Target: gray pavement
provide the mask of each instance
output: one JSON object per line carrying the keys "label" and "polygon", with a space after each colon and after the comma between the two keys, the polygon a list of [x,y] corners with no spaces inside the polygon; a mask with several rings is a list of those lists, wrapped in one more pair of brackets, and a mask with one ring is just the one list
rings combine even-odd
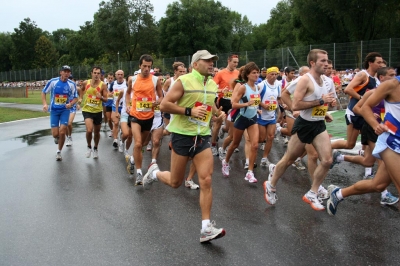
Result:
{"label": "gray pavement", "polygon": [[[277,186],[278,203],[271,207],[264,201],[262,184],[267,178],[268,170],[259,167],[254,170],[259,181],[256,185],[244,181],[243,158],[241,153],[234,154],[231,163],[231,175],[228,179],[221,175],[221,164],[217,157],[214,159],[212,220],[216,221],[218,227],[224,227],[228,233],[225,237],[206,244],[198,243],[201,220],[198,202],[199,191],[182,187],[173,189],[161,183],[155,183],[149,191],[134,185],[134,179],[130,178],[125,168],[126,164],[122,154],[112,149],[112,140],[102,131],[99,150],[99,159],[85,158],[85,131],[82,116],[78,114],[74,125],[73,146],[62,150],[63,162],[55,162],[56,147],[50,134],[48,117],[0,124],[0,166],[2,170],[0,182],[0,265],[322,265],[396,265],[400,263],[398,253],[400,243],[398,206],[387,207],[379,204],[379,193],[351,197],[340,204],[337,216],[331,217],[325,212],[317,212],[301,200],[311,185],[306,172],[289,167]],[[326,186],[332,183],[341,186],[347,186],[361,179],[363,168],[357,165],[342,163],[331,171],[324,182]],[[161,170],[169,169],[170,153],[167,147],[169,137],[165,137],[159,161]],[[276,163],[283,154],[285,149],[282,144],[275,142],[269,160]],[[150,163],[150,153],[144,152],[144,167]],[[391,185],[388,190],[398,193]]]}

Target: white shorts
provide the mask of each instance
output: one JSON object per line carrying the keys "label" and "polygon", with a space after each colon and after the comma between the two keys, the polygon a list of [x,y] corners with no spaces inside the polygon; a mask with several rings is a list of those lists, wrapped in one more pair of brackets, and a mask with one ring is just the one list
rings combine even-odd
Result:
{"label": "white shorts", "polygon": [[163,125],[164,125],[162,116],[154,116],[153,123],[152,127],[150,131],[156,130],[157,129],[163,127]]}
{"label": "white shorts", "polygon": [[120,122],[123,123],[125,122],[126,124],[128,121],[128,119],[129,115],[125,112],[123,112],[120,117]]}

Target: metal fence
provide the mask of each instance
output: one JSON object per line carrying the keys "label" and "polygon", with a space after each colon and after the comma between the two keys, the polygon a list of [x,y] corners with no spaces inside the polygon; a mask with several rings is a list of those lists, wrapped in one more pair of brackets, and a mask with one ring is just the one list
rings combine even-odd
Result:
{"label": "metal fence", "polygon": [[[338,70],[362,68],[364,58],[370,52],[379,52],[387,62],[388,66],[400,67],[400,39],[394,39],[390,39],[344,43],[339,43],[323,44],[304,46],[295,46],[269,50],[246,51],[236,52],[239,56],[239,66],[243,65],[251,61],[255,62],[260,67],[264,67],[277,66],[282,69],[285,66],[292,66],[296,68],[305,65],[308,52],[312,49],[322,49],[328,51],[328,56],[333,62],[334,67]],[[59,75],[59,68],[49,68],[45,69],[25,70],[0,72],[0,82],[9,81],[9,82],[22,81],[47,80]],[[189,66],[191,61],[191,55],[168,58],[156,58],[153,66],[161,68],[163,73],[167,72],[172,73],[172,64],[178,60]],[[127,75],[131,75],[139,68],[138,61],[132,61],[117,63],[116,62],[100,66],[107,72],[114,72],[121,68]],[[73,75],[77,80],[85,79],[90,77],[91,66],[71,66]],[[218,53],[219,59],[216,63],[216,67],[225,67],[227,63],[227,59],[230,53]]]}

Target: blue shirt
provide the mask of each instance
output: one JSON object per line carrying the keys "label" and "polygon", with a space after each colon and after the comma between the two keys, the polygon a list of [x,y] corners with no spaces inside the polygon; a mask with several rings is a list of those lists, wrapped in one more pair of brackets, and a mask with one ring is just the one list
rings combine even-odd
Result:
{"label": "blue shirt", "polygon": [[66,109],[66,104],[67,104],[74,99],[78,97],[77,92],[76,85],[73,81],[69,80],[64,82],[58,77],[52,79],[48,81],[42,92],[46,94],[50,93],[50,106],[49,111],[54,110],[62,110]]}

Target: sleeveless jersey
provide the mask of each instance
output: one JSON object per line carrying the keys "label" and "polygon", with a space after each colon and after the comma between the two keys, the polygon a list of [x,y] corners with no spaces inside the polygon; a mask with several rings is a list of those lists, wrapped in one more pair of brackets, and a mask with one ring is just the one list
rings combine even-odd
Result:
{"label": "sleeveless jersey", "polygon": [[261,107],[262,106],[259,107],[262,112],[260,116],[261,120],[271,120],[275,119],[277,107],[278,107],[278,100],[277,102],[278,97],[281,97],[281,85],[279,81],[274,81],[274,85],[270,85],[265,79],[264,81],[258,84],[258,87],[261,92],[260,93],[261,102],[265,104],[269,104],[269,109],[267,110]]}
{"label": "sleeveless jersey", "polygon": [[[365,83],[355,87],[354,89],[360,96],[364,95],[367,90],[370,90],[376,88],[379,83],[379,81],[374,77],[370,76],[366,70],[362,70],[367,74],[368,79]],[[353,111],[354,106],[358,103],[359,100],[354,98],[351,98],[350,100],[347,108],[351,111]],[[356,114],[355,114],[355,116],[361,116]]]}
{"label": "sleeveless jersey", "polygon": [[259,105],[261,100],[260,97],[259,91],[257,86],[255,86],[256,90],[255,91],[246,83],[244,84],[246,89],[245,93],[239,102],[241,103],[245,103],[254,100],[254,103],[250,106],[240,108],[240,115],[250,119],[256,116]]}
{"label": "sleeveless jersey", "polygon": [[[119,96],[119,94],[124,92],[124,89],[128,88],[125,80],[119,84],[116,79],[111,85],[110,88],[112,89],[113,95],[113,101],[112,105],[115,109],[116,105],[116,102]],[[121,99],[118,107],[122,106],[122,104]]]}
{"label": "sleeveless jersey", "polygon": [[144,78],[140,74],[133,77],[132,80],[132,89],[133,93],[132,100],[132,105],[130,109],[130,115],[135,117],[141,120],[151,119],[154,115],[153,101],[155,101],[156,97],[156,89],[158,78],[152,75]]}
{"label": "sleeveless jersey", "polygon": [[82,110],[83,111],[91,113],[98,113],[103,111],[101,97],[97,97],[96,95],[97,93],[101,93],[101,88],[104,82],[100,81],[99,85],[95,88],[91,87],[91,80],[87,80],[87,83],[85,89],[85,94],[86,98]]}

